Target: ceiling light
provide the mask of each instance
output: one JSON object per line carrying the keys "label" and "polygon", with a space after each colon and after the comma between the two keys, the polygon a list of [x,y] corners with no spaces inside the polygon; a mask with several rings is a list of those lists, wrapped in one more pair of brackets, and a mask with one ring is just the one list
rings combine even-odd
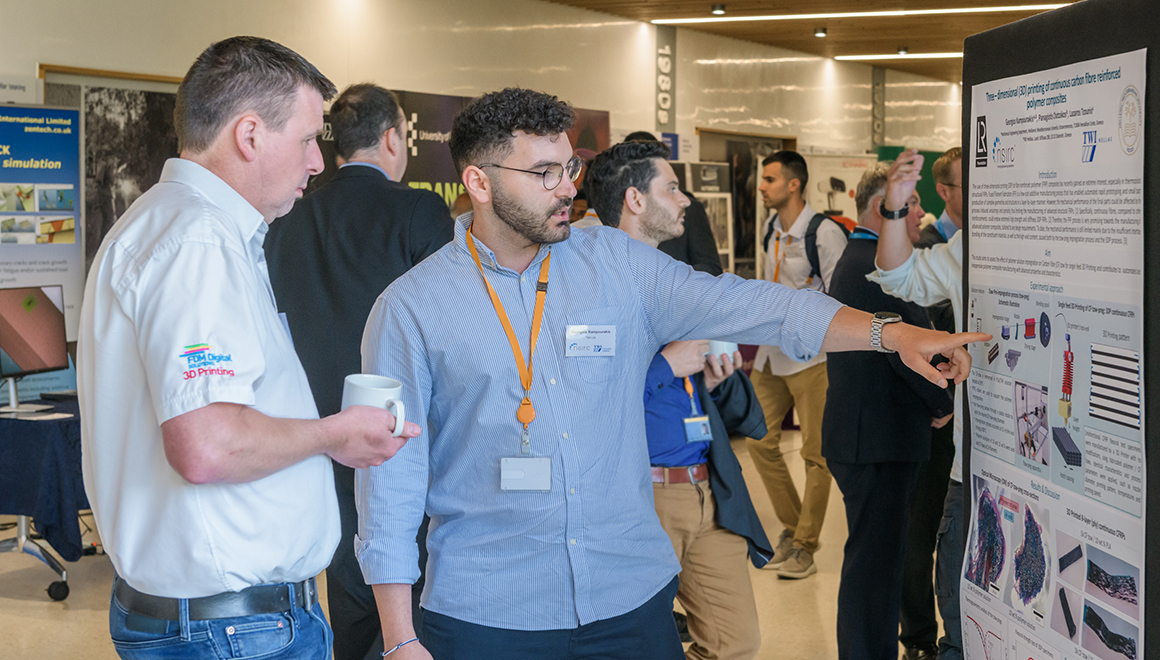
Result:
{"label": "ceiling light", "polygon": [[[821,13],[809,14],[791,14],[748,16],[735,16],[716,18],[699,18],[655,19],[650,22],[654,24],[679,24],[756,21],[801,20],[817,20],[851,18],[894,17],[904,17],[934,15],[1012,12],[1039,12],[1061,8],[1073,3],[1060,3],[1058,4],[1035,4],[987,7],[970,7],[935,9],[894,10],[878,11]],[[717,9],[724,13],[724,5],[714,5],[714,14],[718,14]]]}
{"label": "ceiling light", "polygon": [[814,36],[819,38],[823,38],[827,36],[827,31],[825,27],[820,27],[815,29]]}
{"label": "ceiling light", "polygon": [[903,56],[908,54],[908,48],[904,46],[900,46],[897,51],[898,56],[899,55],[903,55]]}
{"label": "ceiling light", "polygon": [[714,4],[712,6],[711,13],[715,15],[721,15],[725,14],[725,4]]}
{"label": "ceiling light", "polygon": [[939,59],[962,58],[964,53],[958,52],[952,53],[927,53],[905,54],[886,54],[864,55],[855,55],[835,56],[834,60],[847,61],[881,60],[914,59]]}

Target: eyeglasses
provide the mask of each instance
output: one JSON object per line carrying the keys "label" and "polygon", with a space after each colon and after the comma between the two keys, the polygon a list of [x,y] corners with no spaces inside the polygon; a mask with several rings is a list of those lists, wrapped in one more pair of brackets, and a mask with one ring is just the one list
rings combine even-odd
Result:
{"label": "eyeglasses", "polygon": [[515,168],[494,164],[482,164],[477,167],[492,167],[541,176],[544,188],[550,191],[559,186],[565,174],[570,181],[576,181],[584,164],[584,160],[575,155],[565,166],[557,163],[552,164],[542,171],[534,171]]}

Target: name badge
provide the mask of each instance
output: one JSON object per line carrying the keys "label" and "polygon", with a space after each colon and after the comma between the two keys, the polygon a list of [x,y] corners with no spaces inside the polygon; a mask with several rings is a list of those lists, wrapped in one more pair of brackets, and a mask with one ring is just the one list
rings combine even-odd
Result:
{"label": "name badge", "polygon": [[565,342],[566,350],[565,357],[611,357],[615,356],[616,338],[616,325],[568,325],[566,329],[566,337]]}
{"label": "name badge", "polygon": [[503,457],[500,464],[501,474],[500,488],[504,491],[532,491],[549,492],[551,487],[551,459],[547,457]]}
{"label": "name badge", "polygon": [[683,424],[687,443],[710,441],[713,439],[708,416],[699,416],[695,417],[683,418]]}

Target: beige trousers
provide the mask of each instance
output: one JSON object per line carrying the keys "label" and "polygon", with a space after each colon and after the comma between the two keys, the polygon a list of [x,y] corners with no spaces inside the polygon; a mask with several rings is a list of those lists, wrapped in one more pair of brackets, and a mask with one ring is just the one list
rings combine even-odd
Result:
{"label": "beige trousers", "polygon": [[687,613],[689,632],[694,641],[686,653],[686,660],[753,660],[760,647],[760,631],[753,590],[749,575],[748,546],[744,538],[719,526],[716,522],[716,503],[707,481],[696,484],[654,484],[654,499],[659,520],[669,536],[682,567],[677,598]]}
{"label": "beige trousers", "polygon": [[[752,372],[751,379],[767,420],[768,434],[760,440],[747,440],[749,452],[766,489],[779,520],[793,535],[794,545],[812,553],[816,552],[828,502],[832,478],[821,452],[821,429],[828,385],[827,366],[823,363],[789,376],[774,376],[765,370]],[[806,468],[804,491],[800,497],[781,451],[781,423],[792,407],[796,408],[802,434],[803,445],[800,453]]]}

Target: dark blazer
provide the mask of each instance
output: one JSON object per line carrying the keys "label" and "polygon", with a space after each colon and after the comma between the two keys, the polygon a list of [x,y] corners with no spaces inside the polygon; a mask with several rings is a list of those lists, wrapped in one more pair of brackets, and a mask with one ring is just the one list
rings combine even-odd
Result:
{"label": "dark blazer", "polygon": [[453,239],[454,227],[447,205],[439,195],[388,180],[382,173],[371,167],[352,165],[339,170],[330,181],[295,204],[290,213],[272,223],[264,245],[278,309],[284,313],[320,413],[322,417],[339,412],[344,376],[361,372],[361,342],[366,320],[376,299],[391,282]]}
{"label": "dark blazer", "polygon": [[739,462],[730,443],[730,433],[761,439],[767,432],[764,415],[751,383],[746,375],[739,370],[719,385],[717,401],[713,401],[705,386],[702,372],[693,375],[702,408],[709,417],[712,434],[709,451],[710,486],[717,504],[717,524],[745,538],[748,542],[750,559],[757,568],[764,566],[773,555],[773,550],[751,501]]}
{"label": "dark blazer", "polygon": [[685,231],[679,237],[660,243],[658,249],[673,258],[688,264],[696,270],[706,272],[715,276],[722,274],[723,270],[717,250],[717,245],[703,205],[690,193],[682,191],[691,202],[685,213]]}
{"label": "dark blazer", "polygon": [[[852,464],[904,461],[920,462],[930,458],[931,418],[945,416],[953,411],[952,399],[947,391],[932,384],[906,366],[897,355],[868,351],[831,353],[827,357],[829,383],[822,427],[822,454],[829,461]],[[852,308],[870,312],[886,311],[900,314],[904,322],[921,327],[931,327],[924,308],[884,293],[878,284],[868,281],[865,276],[875,270],[877,240],[854,239],[853,234],[833,273],[829,295]]]}

